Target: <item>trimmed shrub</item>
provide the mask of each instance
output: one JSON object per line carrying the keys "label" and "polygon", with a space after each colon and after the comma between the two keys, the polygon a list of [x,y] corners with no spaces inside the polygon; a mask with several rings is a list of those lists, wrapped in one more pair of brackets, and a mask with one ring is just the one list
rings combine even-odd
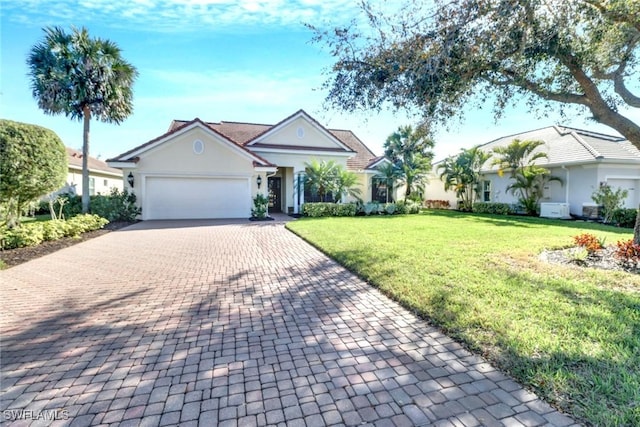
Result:
{"label": "trimmed shrub", "polygon": [[491,214],[506,215],[514,213],[512,205],[506,203],[490,202],[476,202],[473,206],[473,212],[478,213],[486,213]]}
{"label": "trimmed shrub", "polygon": [[350,203],[347,204],[337,203],[319,202],[317,203],[305,203],[302,208],[304,216],[312,217],[347,216],[356,216],[357,208],[356,204]]}
{"label": "trimmed shrub", "polygon": [[65,237],[75,237],[85,232],[99,229],[104,227],[109,221],[96,215],[88,214],[83,214],[74,217],[68,220],[54,220],[43,222],[26,223],[17,228],[11,229],[4,228],[0,230],[0,249],[11,249],[30,246],[36,246],[44,241],[55,240]]}
{"label": "trimmed shrub", "polygon": [[419,214],[421,206],[419,203],[409,200],[403,200],[396,203],[396,214]]}
{"label": "trimmed shrub", "polygon": [[365,215],[379,214],[380,206],[378,203],[374,202],[370,202],[365,204],[363,208]]}
{"label": "trimmed shrub", "polygon": [[384,205],[384,209],[385,213],[391,215],[395,213],[396,211],[396,204],[394,203],[388,203]]}
{"label": "trimmed shrub", "polygon": [[20,225],[20,217],[30,203],[38,200],[41,196],[58,189],[64,184],[67,173],[67,158],[64,144],[54,132],[40,126],[0,119],[0,211],[2,215],[2,221],[10,227],[16,227]]}
{"label": "trimmed shrub", "polygon": [[[131,222],[135,221],[137,216],[141,214],[141,210],[136,204],[136,195],[125,190],[120,191],[114,187],[109,195],[96,195],[90,197],[90,212],[106,219],[110,222],[121,221]],[[77,195],[66,194],[59,197],[66,199],[63,209],[64,216],[68,219],[76,216],[82,213],[82,203],[81,196]]]}
{"label": "trimmed shrub", "polygon": [[616,209],[613,213],[611,222],[619,227],[628,228],[634,228],[635,224],[636,217],[638,213],[638,209]]}

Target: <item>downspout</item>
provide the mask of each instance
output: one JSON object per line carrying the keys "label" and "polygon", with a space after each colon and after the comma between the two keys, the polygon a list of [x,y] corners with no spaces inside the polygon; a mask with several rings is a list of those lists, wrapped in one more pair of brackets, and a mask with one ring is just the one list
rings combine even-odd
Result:
{"label": "downspout", "polygon": [[561,166],[561,168],[566,171],[565,172],[566,176],[565,181],[566,179],[565,192],[565,202],[569,207],[570,209],[569,195],[570,177],[570,172],[568,168],[564,165]]}

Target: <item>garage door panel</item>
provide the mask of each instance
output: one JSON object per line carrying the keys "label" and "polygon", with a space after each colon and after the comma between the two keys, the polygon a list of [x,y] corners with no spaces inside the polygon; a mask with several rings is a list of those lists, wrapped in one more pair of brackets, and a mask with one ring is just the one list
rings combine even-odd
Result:
{"label": "garage door panel", "polygon": [[188,219],[211,218],[247,218],[250,214],[250,195],[248,178],[196,178],[174,177],[147,177],[145,190],[145,210],[147,219]]}

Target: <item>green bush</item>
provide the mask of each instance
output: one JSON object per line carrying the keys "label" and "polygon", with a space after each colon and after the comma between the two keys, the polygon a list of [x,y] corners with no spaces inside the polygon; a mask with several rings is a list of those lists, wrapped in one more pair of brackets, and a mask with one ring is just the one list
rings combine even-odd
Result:
{"label": "green bush", "polygon": [[305,203],[302,208],[304,216],[313,217],[345,216],[356,216],[357,207],[356,204],[352,203],[345,204],[339,203],[333,203],[320,202],[316,203]]}
{"label": "green bush", "polygon": [[364,203],[363,210],[364,214],[367,215],[378,214],[380,211],[380,205],[376,202],[370,202],[365,204]]}
{"label": "green bush", "polygon": [[12,229],[5,229],[0,232],[0,243],[3,249],[11,249],[20,247],[35,246],[43,242],[44,240],[44,232],[42,223],[28,223]]}
{"label": "green bush", "polygon": [[48,221],[27,223],[13,229],[4,228],[0,230],[0,245],[1,249],[11,249],[30,246],[35,246],[47,240],[56,240],[63,237],[72,237],[77,236],[85,232],[99,229],[105,226],[109,221],[96,215],[90,214],[81,214],[67,220],[52,220]]}
{"label": "green bush", "polygon": [[57,219],[59,220],[52,220],[40,223],[42,224],[44,239],[46,241],[50,241],[59,239],[67,235],[69,228],[68,224],[63,220]]}
{"label": "green bush", "polygon": [[1,221],[5,223],[10,227],[20,226],[20,217],[30,203],[36,201],[42,196],[58,189],[64,184],[67,173],[67,157],[65,147],[60,138],[51,130],[34,125],[0,119],[0,201],[2,217]]}
{"label": "green bush", "polygon": [[253,218],[261,219],[265,219],[267,217],[267,213],[269,201],[269,199],[264,195],[260,193],[253,198],[253,207],[251,211],[251,214]]}
{"label": "green bush", "polygon": [[[121,221],[131,222],[135,221],[137,216],[141,214],[141,210],[136,204],[136,195],[125,190],[123,191],[113,188],[109,195],[96,195],[90,197],[90,212],[106,219],[110,222]],[[82,213],[82,205],[81,196],[68,194],[59,196],[66,199],[63,209],[65,218],[71,218]]]}
{"label": "green bush", "polygon": [[125,190],[123,191],[113,188],[110,194],[105,196],[103,195],[92,196],[90,203],[90,212],[106,219],[110,222],[121,221],[134,222],[137,216],[141,213],[141,209],[136,204],[136,195]]}
{"label": "green bush", "polygon": [[629,228],[634,228],[637,214],[638,214],[638,209],[616,209],[613,213],[611,222],[616,225],[620,227]]}
{"label": "green bush", "polygon": [[396,204],[394,203],[388,203],[384,205],[384,209],[385,213],[391,215],[395,213],[396,211]]}
{"label": "green bush", "polygon": [[506,203],[488,202],[476,202],[473,206],[473,212],[478,213],[486,213],[491,214],[506,215],[514,213],[511,205]]}
{"label": "green bush", "polygon": [[421,204],[410,200],[403,200],[396,203],[396,214],[417,214],[420,212]]}

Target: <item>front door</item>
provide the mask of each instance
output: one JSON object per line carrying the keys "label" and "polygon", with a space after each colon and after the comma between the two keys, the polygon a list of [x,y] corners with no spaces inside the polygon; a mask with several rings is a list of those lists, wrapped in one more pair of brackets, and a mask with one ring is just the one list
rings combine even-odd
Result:
{"label": "front door", "polygon": [[281,177],[268,177],[269,202],[269,212],[281,212]]}

